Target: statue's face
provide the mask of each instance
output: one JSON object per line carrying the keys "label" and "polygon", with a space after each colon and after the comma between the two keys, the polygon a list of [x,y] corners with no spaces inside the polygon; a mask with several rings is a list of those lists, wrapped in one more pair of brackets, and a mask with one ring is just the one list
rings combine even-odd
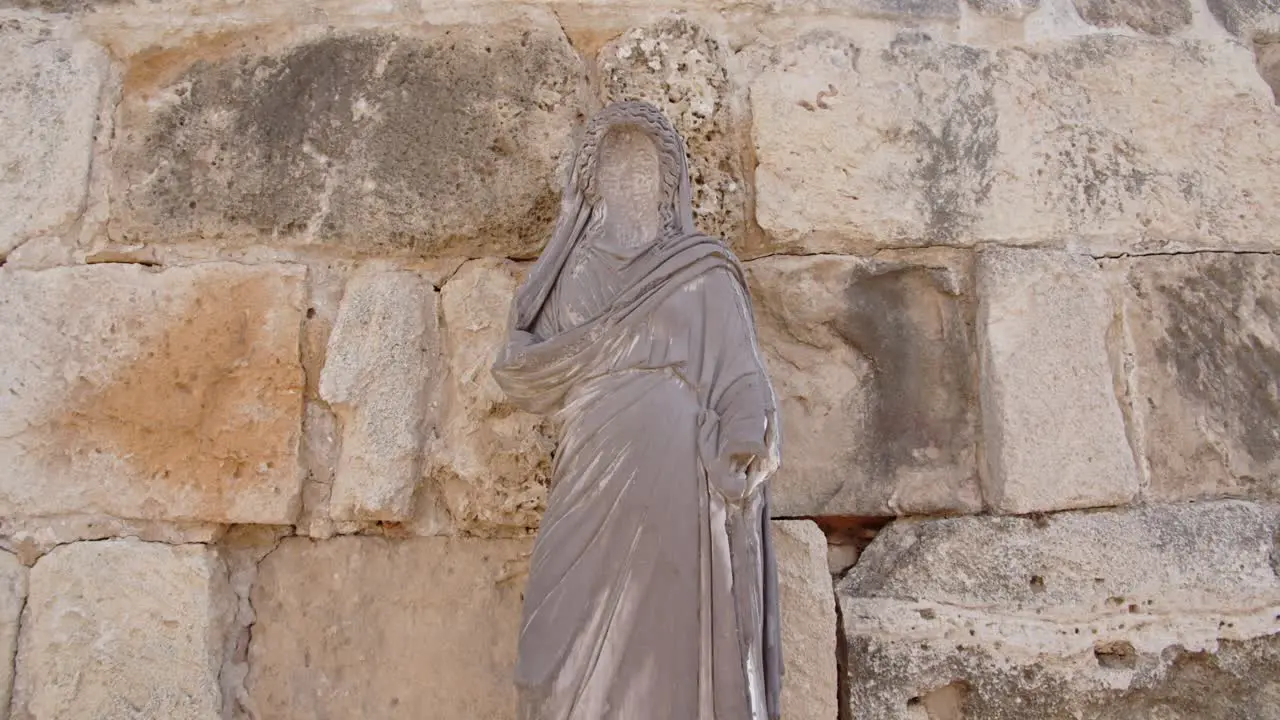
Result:
{"label": "statue's face", "polygon": [[635,248],[652,242],[660,231],[662,194],[660,155],[657,147],[649,135],[638,128],[619,126],[608,131],[601,142],[596,163],[596,186],[599,197],[605,208],[605,232],[611,241],[624,247]]}

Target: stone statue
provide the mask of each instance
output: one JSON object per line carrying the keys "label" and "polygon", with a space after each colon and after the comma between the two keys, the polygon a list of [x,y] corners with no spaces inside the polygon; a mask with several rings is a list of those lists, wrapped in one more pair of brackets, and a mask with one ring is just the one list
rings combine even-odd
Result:
{"label": "stone statue", "polygon": [[781,679],[776,573],[770,541],[767,481],[779,465],[780,433],[774,394],[762,363],[742,267],[724,243],[694,230],[684,141],[658,109],[643,102],[611,104],[591,121],[573,165],[554,234],[514,299],[509,334],[492,373],[517,407],[554,417],[560,433],[548,506],[533,550],[516,670],[521,720],[776,720]]}

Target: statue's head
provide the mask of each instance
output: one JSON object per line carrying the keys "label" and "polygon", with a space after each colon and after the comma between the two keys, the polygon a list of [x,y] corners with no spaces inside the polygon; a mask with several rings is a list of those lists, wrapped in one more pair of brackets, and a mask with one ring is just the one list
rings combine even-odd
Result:
{"label": "statue's head", "polygon": [[631,237],[630,243],[691,231],[687,169],[683,141],[668,119],[654,106],[646,102],[626,101],[609,105],[593,118],[587,128],[574,173],[576,187],[590,206],[604,210],[601,214],[614,229]]}

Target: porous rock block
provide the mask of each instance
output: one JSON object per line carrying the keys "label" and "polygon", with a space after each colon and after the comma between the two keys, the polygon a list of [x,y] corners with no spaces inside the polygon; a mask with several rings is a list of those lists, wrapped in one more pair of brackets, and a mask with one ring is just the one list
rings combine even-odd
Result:
{"label": "porous rock block", "polygon": [[845,630],[849,717],[871,720],[918,718],[1167,718],[1171,720],[1218,720],[1280,717],[1274,699],[1280,691],[1280,580],[1274,568],[1280,510],[1240,500],[1059,514],[1040,519],[973,517],[928,521],[902,521],[884,529],[837,588]]}
{"label": "porous rock block", "polygon": [[92,265],[40,271],[11,271],[0,274],[0,346],[6,349],[0,368],[0,500],[0,515],[35,517],[93,515],[152,520],[288,524],[295,513],[301,481],[297,458],[304,378],[298,355],[305,268],[291,265],[245,266],[231,262],[158,270],[132,265]]}
{"label": "porous rock block", "polygon": [[228,582],[226,569],[216,552],[201,545],[170,545],[127,540],[76,543],[58,548],[41,558],[30,572],[30,592],[23,620],[13,704],[13,720],[124,720],[128,718],[170,718],[174,720],[217,720],[222,717],[222,698],[219,681],[224,643],[235,609],[235,597]]}
{"label": "porous rock block", "polygon": [[727,42],[684,17],[668,17],[649,25],[631,29],[609,42],[597,53],[603,98],[607,102],[631,99],[650,101],[662,110],[685,140],[690,164],[689,170],[694,217],[699,230],[737,244],[742,239],[747,223],[749,183],[746,170],[743,89],[730,72],[732,49]]}
{"label": "porous rock block", "polygon": [[424,537],[396,542],[374,537],[341,537],[328,540],[287,539],[262,561],[251,599],[256,618],[249,650],[248,702],[257,717],[406,718],[466,718],[476,720],[508,720],[515,715],[514,663],[520,626],[521,598],[529,541]]}
{"label": "porous rock block", "polygon": [[131,57],[125,80],[112,167],[112,237],[131,242],[169,243],[203,241],[227,244],[324,244],[364,251],[520,255],[535,255],[559,210],[556,172],[584,102],[585,70],[552,15],[533,15],[521,23],[331,32],[301,36],[231,35]]}
{"label": "porous rock block", "polygon": [[106,52],[76,34],[70,23],[27,15],[10,15],[0,20],[0,95],[0,185],[0,259],[25,239],[43,233],[56,233],[79,213],[85,201],[101,89],[109,63]]}
{"label": "porous rock block", "polygon": [[412,271],[373,271],[359,273],[349,281],[330,337],[318,391],[337,413],[342,423],[342,443],[330,500],[330,515],[337,521],[403,521],[413,516],[415,492],[419,483],[433,376],[439,351],[437,293],[429,280]]}
{"label": "porous rock block", "polygon": [[28,570],[15,555],[5,552],[0,552],[0,720],[8,720],[15,659],[19,634],[20,618],[27,597],[28,585]]}
{"label": "porous rock block", "polygon": [[1116,392],[1116,380],[1109,359],[1106,336],[1115,313],[1103,274],[1094,259],[1055,251],[1000,249],[981,252],[978,262],[978,335],[980,340],[981,396],[985,449],[984,496],[989,506],[1000,512],[1018,513],[1125,504],[1138,493],[1138,475]]}
{"label": "porous rock block", "polygon": [[1280,294],[1280,256],[1206,253],[1193,255],[1139,258],[1121,262],[1125,270],[1124,319],[1132,364],[1132,393],[1138,440],[1149,475],[1147,492],[1153,499],[1166,500],[1227,496],[1280,500]]}
{"label": "porous rock block", "polygon": [[981,510],[975,451],[977,404],[974,359],[972,282],[968,261],[958,253],[930,253],[872,260],[831,256],[762,258],[746,265],[761,346],[782,414],[783,454],[781,471],[773,481],[774,516],[938,514]]}
{"label": "porous rock block", "polygon": [[1266,190],[1280,185],[1280,130],[1271,93],[1257,73],[1251,51],[1237,45],[1184,41],[1161,43],[1103,33],[1024,48],[994,49],[938,42],[925,33],[905,31],[885,47],[864,46],[835,30],[822,30],[772,49],[750,86],[756,168],[756,218],[777,250],[789,252],[859,252],[886,247],[981,243],[1060,245],[1101,253],[1205,248],[1274,249],[1280,206]]}
{"label": "porous rock block", "polygon": [[428,481],[438,488],[456,529],[475,535],[498,536],[527,533],[537,527],[544,507],[551,474],[551,455],[556,441],[549,419],[518,410],[508,402],[490,372],[506,336],[512,299],[520,278],[520,267],[499,259],[483,259],[465,263],[442,288],[440,301],[444,335],[446,365],[439,399],[442,416],[429,443],[426,464]]}
{"label": "porous rock block", "polygon": [[809,720],[836,720],[838,713],[837,669],[836,665],[837,623],[835,603],[827,561],[827,543],[825,535],[814,522],[806,520],[772,521],[772,535],[778,571],[784,674],[781,701],[782,717]]}

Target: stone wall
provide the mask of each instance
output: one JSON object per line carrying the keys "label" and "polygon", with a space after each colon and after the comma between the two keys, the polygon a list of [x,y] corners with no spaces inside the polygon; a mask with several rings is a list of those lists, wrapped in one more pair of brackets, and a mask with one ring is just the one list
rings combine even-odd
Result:
{"label": "stone wall", "polygon": [[138,718],[508,718],[520,596],[549,474],[554,429],[508,405],[487,372],[514,289],[553,223],[567,153],[588,115],[610,99],[643,98],[663,106],[689,141],[699,227],[725,236],[746,261],[765,353],[783,405],[786,447],[775,490],[787,666],[787,720],[1117,718],[1280,719],[1280,7],[1275,0],[531,0],[521,3],[414,0],[0,0],[0,683],[0,718],[51,720]]}

